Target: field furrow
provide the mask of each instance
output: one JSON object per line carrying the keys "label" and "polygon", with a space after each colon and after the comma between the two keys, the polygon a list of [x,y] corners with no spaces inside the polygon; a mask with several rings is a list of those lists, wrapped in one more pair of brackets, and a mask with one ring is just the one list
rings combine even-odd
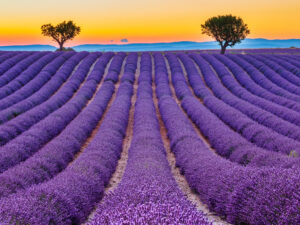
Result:
{"label": "field furrow", "polygon": [[300,65],[299,56],[279,51],[268,51],[248,50],[239,54],[230,51],[225,55],[215,54],[215,50],[199,51],[187,51],[114,53],[110,52],[0,52],[0,224],[38,225],[150,224],[214,224],[261,225],[300,224],[300,120],[298,115],[300,111]]}

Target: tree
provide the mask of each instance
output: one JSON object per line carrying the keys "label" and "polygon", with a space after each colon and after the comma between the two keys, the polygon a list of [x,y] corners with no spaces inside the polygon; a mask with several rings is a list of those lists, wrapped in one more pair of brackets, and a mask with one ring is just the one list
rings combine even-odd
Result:
{"label": "tree", "polygon": [[230,46],[231,47],[245,39],[246,37],[250,32],[250,31],[247,26],[240,17],[238,17],[230,15],[222,15],[224,16],[219,16],[210,18],[203,24],[201,25],[202,31],[202,33],[214,37],[221,47],[221,54],[225,54],[226,47]]}
{"label": "tree", "polygon": [[81,28],[71,21],[65,22],[67,21],[63,21],[63,22],[55,26],[54,26],[51,24],[46,24],[41,26],[42,33],[44,36],[48,36],[52,37],[54,41],[56,41],[59,45],[59,50],[61,51],[64,49],[63,46],[66,41],[71,40],[80,33],[81,29]]}

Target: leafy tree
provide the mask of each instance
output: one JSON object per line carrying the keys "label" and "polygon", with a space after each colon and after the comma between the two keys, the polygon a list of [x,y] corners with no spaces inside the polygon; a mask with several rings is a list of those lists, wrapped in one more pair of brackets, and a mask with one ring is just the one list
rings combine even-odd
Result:
{"label": "leafy tree", "polygon": [[230,15],[222,15],[224,16],[219,16],[210,18],[203,24],[201,25],[202,31],[202,33],[214,37],[221,47],[221,54],[225,54],[226,47],[230,46],[231,47],[245,39],[246,37],[250,32],[250,31],[247,26],[240,17],[238,17]]}
{"label": "leafy tree", "polygon": [[78,25],[77,27],[76,24],[72,21],[67,21],[69,22],[64,21],[63,22],[55,26],[54,26],[51,24],[46,24],[41,26],[42,33],[44,36],[48,36],[52,37],[54,41],[56,41],[59,45],[59,49],[61,52],[64,48],[63,46],[66,41],[71,40],[80,33],[81,29]]}

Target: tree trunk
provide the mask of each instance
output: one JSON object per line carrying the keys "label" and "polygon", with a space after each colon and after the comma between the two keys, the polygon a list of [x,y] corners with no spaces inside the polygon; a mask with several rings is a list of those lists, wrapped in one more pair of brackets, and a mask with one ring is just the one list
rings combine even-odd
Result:
{"label": "tree trunk", "polygon": [[225,54],[226,46],[221,46],[221,52],[219,53],[224,54]]}
{"label": "tree trunk", "polygon": [[63,43],[59,43],[59,50],[62,51],[63,51]]}

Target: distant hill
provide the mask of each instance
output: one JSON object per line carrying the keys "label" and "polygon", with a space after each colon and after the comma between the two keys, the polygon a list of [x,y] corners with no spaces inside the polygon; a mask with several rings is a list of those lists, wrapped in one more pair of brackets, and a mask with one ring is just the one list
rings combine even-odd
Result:
{"label": "distant hill", "polygon": [[[76,46],[72,47],[77,51],[157,51],[182,50],[205,49],[219,49],[218,43],[214,41],[204,42],[197,42],[181,41],[183,42],[159,43],[144,43],[122,44],[121,45],[115,44],[105,45],[95,44],[93,45],[89,44]],[[241,43],[236,45],[233,49],[262,48],[283,48],[296,47],[300,47],[300,39],[273,40],[264,39],[258,38],[260,39],[246,39]]]}
{"label": "distant hill", "polygon": [[[115,44],[90,44],[80,45],[72,47],[75,51],[124,51],[128,52],[133,51],[163,51],[182,50],[205,49],[219,49],[219,45],[215,41],[203,42],[199,42],[181,41],[183,42],[159,43],[149,43]],[[296,47],[300,48],[300,39],[287,39],[279,40],[281,39],[271,40],[258,38],[256,39],[245,39],[241,44],[237,44],[233,49],[246,49],[269,48],[285,48]],[[15,46],[0,46],[0,50],[7,51],[54,51],[56,48],[50,45],[17,45]]]}
{"label": "distant hill", "polygon": [[295,47],[300,48],[300,39],[277,39],[271,40],[260,38],[256,38],[258,39],[246,39],[241,43],[234,48],[286,48]]}
{"label": "distant hill", "polygon": [[57,48],[53,46],[49,45],[14,45],[10,46],[0,46],[0,50],[3,51],[55,51]]}

